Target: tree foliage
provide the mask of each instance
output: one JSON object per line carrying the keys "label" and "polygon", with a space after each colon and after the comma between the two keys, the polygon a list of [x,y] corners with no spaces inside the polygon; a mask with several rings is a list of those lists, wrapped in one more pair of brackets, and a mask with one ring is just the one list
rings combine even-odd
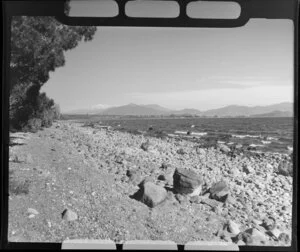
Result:
{"label": "tree foliage", "polygon": [[[35,117],[46,117],[48,112],[43,112],[43,109],[48,109],[53,108],[54,104],[53,100],[47,98],[46,94],[40,94],[40,88],[49,80],[49,73],[59,67],[64,66],[65,62],[64,52],[72,49],[76,47],[80,41],[90,41],[95,33],[97,27],[71,26],[67,26],[60,23],[53,17],[31,16],[13,16],[11,23],[11,50],[10,73],[10,118],[11,126],[15,128],[21,128],[31,119]],[[48,125],[48,123],[43,124]]]}

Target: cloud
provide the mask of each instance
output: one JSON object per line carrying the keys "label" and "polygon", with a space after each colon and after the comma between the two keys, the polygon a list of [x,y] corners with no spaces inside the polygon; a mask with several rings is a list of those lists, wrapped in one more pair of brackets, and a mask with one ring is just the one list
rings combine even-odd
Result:
{"label": "cloud", "polygon": [[101,104],[98,104],[91,106],[91,109],[104,109],[109,108],[115,106],[115,105]]}

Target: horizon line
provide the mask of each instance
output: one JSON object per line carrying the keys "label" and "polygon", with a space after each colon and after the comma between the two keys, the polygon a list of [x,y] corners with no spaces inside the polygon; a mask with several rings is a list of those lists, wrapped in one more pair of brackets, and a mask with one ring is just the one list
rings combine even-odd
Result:
{"label": "horizon line", "polygon": [[[241,105],[235,104],[225,105],[220,107],[207,109],[206,110],[202,110],[195,108],[190,107],[186,107],[179,109],[171,109],[167,107],[155,103],[143,104],[132,103],[132,102],[121,105],[109,105],[105,104],[105,106],[109,106],[103,109],[103,110],[120,107],[131,105],[143,106],[156,105],[169,110],[172,111],[178,111],[188,109],[198,110],[200,112],[205,112],[210,110],[221,109],[227,107],[233,106],[246,107],[252,108],[255,107],[264,107],[269,106],[282,104],[286,103],[290,103],[293,104],[294,102],[295,101],[289,102],[291,101],[284,101],[282,102],[269,104],[267,105]],[[69,110],[65,110],[60,113],[69,113],[78,111],[83,110],[90,110],[88,111],[98,110],[102,108],[93,108],[91,107],[96,107],[97,105],[101,105],[103,104],[99,104],[91,106],[88,108],[81,108]]]}

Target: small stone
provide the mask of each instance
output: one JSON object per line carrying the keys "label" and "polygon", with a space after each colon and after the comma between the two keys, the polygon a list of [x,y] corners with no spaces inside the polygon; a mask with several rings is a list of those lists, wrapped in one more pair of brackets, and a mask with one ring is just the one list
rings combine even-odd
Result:
{"label": "small stone", "polygon": [[169,165],[166,163],[164,162],[162,163],[160,168],[165,169],[167,169]]}
{"label": "small stone", "polygon": [[262,232],[255,228],[251,228],[245,231],[245,232],[251,235],[253,245],[254,244],[265,244],[267,241],[268,240],[265,234]]}
{"label": "small stone", "polygon": [[183,148],[181,148],[177,150],[177,153],[182,155],[186,154],[186,153]]}
{"label": "small stone", "polygon": [[252,223],[256,225],[261,225],[262,223],[262,221],[257,219],[252,219]]}
{"label": "small stone", "polygon": [[202,155],[206,155],[206,151],[202,148],[198,147],[196,150],[197,154]]}
{"label": "small stone", "polygon": [[289,235],[285,233],[281,233],[278,238],[279,241],[285,244],[289,244],[291,241]]}
{"label": "small stone", "polygon": [[115,160],[115,162],[119,164],[123,164],[123,158],[122,158],[119,156],[117,156]]}
{"label": "small stone", "polygon": [[67,209],[65,209],[62,213],[62,219],[66,220],[67,221],[74,221],[78,219],[78,217],[76,213],[71,210]]}
{"label": "small stone", "polygon": [[32,218],[36,217],[35,216],[34,214],[31,214],[27,217]]}
{"label": "small stone", "polygon": [[164,174],[160,174],[162,175],[159,175],[157,179],[162,181],[166,181],[166,178]]}
{"label": "small stone", "polygon": [[212,208],[216,208],[220,207],[223,203],[220,202],[213,199],[205,198],[201,198],[201,203],[203,203],[210,206]]}
{"label": "small stone", "polygon": [[187,197],[185,196],[180,194],[176,194],[175,197],[179,203],[187,203]]}
{"label": "small stone", "polygon": [[255,171],[252,166],[251,166],[247,164],[246,164],[244,165],[243,166],[243,171],[247,174],[254,173]]}
{"label": "small stone", "polygon": [[218,146],[221,152],[225,153],[229,153],[231,151],[229,147],[224,144],[219,144]]}
{"label": "small stone", "polygon": [[274,217],[267,217],[269,218],[265,218],[262,223],[261,226],[262,226],[267,230],[269,231],[274,229],[276,226],[276,221]]}
{"label": "small stone", "polygon": [[227,231],[235,235],[239,234],[240,232],[239,225],[234,222],[235,221],[229,220],[228,221],[225,226],[227,227]]}
{"label": "small stone", "polygon": [[286,161],[282,161],[279,163],[278,170],[278,174],[280,174],[284,176],[292,176],[293,174],[293,166],[291,162]]}
{"label": "small stone", "polygon": [[135,169],[133,170],[127,170],[126,174],[129,179],[129,181],[131,181],[134,185],[138,185],[141,182],[142,178],[141,172]]}
{"label": "small stone", "polygon": [[190,197],[190,202],[199,204],[200,202],[201,204],[201,196],[197,195]]}
{"label": "small stone", "polygon": [[141,144],[141,149],[144,149],[142,150],[147,151],[149,149],[150,145],[150,144],[149,140]]}
{"label": "small stone", "polygon": [[237,241],[241,241],[245,243],[246,245],[254,243],[253,242],[253,240],[251,234],[250,234],[246,232],[242,232],[240,233],[239,233],[237,237]]}
{"label": "small stone", "polygon": [[240,246],[245,246],[247,244],[242,240],[238,240],[238,242],[236,244]]}
{"label": "small stone", "polygon": [[30,208],[28,208],[27,211],[29,214],[38,215],[39,213],[36,209]]}
{"label": "small stone", "polygon": [[282,233],[279,229],[275,228],[276,229],[267,232],[268,236],[269,234],[270,236],[276,238],[274,239],[278,239],[279,235]]}
{"label": "small stone", "polygon": [[210,191],[210,194],[211,198],[219,201],[224,202],[226,201],[228,197],[230,192],[228,187],[226,183],[227,182],[220,180],[222,181],[216,182],[218,183],[213,184],[209,191]]}

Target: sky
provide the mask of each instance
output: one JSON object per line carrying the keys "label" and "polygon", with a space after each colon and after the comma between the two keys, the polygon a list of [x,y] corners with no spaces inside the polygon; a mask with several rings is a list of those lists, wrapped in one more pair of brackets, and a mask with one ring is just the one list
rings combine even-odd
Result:
{"label": "sky", "polygon": [[72,50],[65,52],[66,65],[50,73],[50,80],[44,84],[42,90],[59,104],[62,112],[98,107],[121,106],[129,103],[144,104],[157,104],[172,109],[193,108],[203,110],[218,108],[229,105],[243,105],[247,106],[268,105],[283,102],[293,102],[293,22],[288,20],[251,19],[245,26],[236,28],[180,28],[126,27],[99,27],[92,41],[82,42]]}

